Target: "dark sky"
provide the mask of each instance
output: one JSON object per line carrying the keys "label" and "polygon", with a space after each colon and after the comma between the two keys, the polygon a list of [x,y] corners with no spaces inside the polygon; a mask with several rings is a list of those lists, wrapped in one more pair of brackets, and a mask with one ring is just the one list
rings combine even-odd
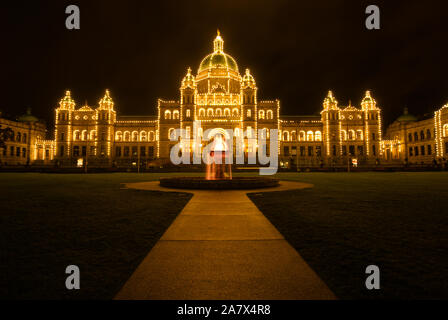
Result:
{"label": "dark sky", "polygon": [[[341,105],[347,105],[349,99],[358,107],[365,90],[370,88],[383,110],[386,124],[393,121],[406,105],[414,115],[432,112],[448,101],[448,52],[447,48],[448,12],[444,1],[316,1],[157,1],[0,1],[1,65],[1,92],[0,109],[6,115],[15,116],[23,113],[30,106],[34,114],[52,125],[54,108],[66,88],[70,88],[79,107],[86,101],[96,106],[106,87],[110,89],[119,113],[127,115],[155,115],[157,98],[178,99],[180,81],[190,65],[195,72],[202,58],[212,50],[212,42],[218,27],[225,41],[225,51],[235,58],[242,73],[248,66],[256,78],[260,99],[281,99],[282,114],[319,114],[327,90],[332,89]],[[368,31],[364,26],[366,6],[374,3],[381,8],[381,31]],[[65,28],[65,6],[76,3],[81,9],[81,31],[70,31]]]}

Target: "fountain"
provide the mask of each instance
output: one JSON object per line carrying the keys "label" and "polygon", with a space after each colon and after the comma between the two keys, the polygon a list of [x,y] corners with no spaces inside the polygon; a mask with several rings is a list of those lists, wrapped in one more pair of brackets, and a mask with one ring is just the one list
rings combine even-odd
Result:
{"label": "fountain", "polygon": [[212,143],[211,152],[207,155],[206,172],[205,180],[211,180],[232,179],[231,164],[226,163],[227,149],[227,144],[225,143],[225,139],[221,134],[217,134]]}
{"label": "fountain", "polygon": [[184,177],[160,178],[160,185],[163,187],[181,189],[195,189],[218,190],[249,189],[265,188],[270,187],[275,187],[279,185],[279,180],[265,177],[232,177],[232,167],[227,158],[229,150],[223,134],[217,133],[214,138],[209,151],[206,157],[205,178],[201,177]]}

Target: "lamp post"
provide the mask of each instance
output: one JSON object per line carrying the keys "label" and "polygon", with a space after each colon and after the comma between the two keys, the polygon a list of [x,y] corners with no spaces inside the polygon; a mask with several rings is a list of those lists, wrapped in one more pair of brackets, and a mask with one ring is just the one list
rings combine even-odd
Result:
{"label": "lamp post", "polygon": [[346,152],[347,160],[347,172],[350,172],[350,159],[349,142],[349,125],[347,120],[346,125],[347,123],[346,128],[347,128],[346,133],[346,137],[347,145],[346,143],[347,148]]}
{"label": "lamp post", "polygon": [[86,141],[86,152],[85,159],[84,172],[87,173],[88,171],[88,167],[87,169],[88,163],[88,155],[89,139],[90,138],[89,131],[89,124],[87,124]]}
{"label": "lamp post", "polygon": [[137,173],[140,173],[140,145],[141,135],[140,128],[139,126],[137,132],[138,130],[137,145]]}

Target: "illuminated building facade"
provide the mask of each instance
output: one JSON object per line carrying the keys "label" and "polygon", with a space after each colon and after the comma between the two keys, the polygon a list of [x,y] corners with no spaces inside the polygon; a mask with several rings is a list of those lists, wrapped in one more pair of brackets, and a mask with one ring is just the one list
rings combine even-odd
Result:
{"label": "illuminated building facade", "polygon": [[411,165],[423,165],[439,163],[445,163],[448,157],[448,105],[444,106],[435,112],[433,116],[419,120],[405,109],[404,114],[388,127],[386,132],[387,140],[382,140],[383,148],[385,151],[385,160],[391,163],[403,163]]}
{"label": "illuminated building facade", "polygon": [[[27,154],[32,162],[38,164],[54,163],[63,167],[81,165],[87,160],[88,165],[100,167],[130,167],[140,163],[143,167],[152,164],[160,165],[169,162],[170,150],[179,141],[171,141],[170,137],[175,129],[182,128],[190,139],[196,134],[202,137],[209,128],[219,131],[232,130],[235,139],[243,139],[245,155],[259,147],[258,142],[254,144],[249,143],[247,137],[259,138],[259,134],[265,135],[269,146],[270,130],[278,129],[279,145],[279,166],[284,167],[321,167],[344,166],[354,162],[361,166],[372,166],[378,164],[429,163],[446,157],[448,146],[448,105],[436,111],[433,118],[420,121],[407,114],[400,117],[386,131],[383,138],[381,111],[370,91],[366,91],[359,108],[352,105],[340,106],[334,94],[330,90],[323,102],[320,116],[280,116],[280,100],[259,100],[255,78],[247,68],[242,75],[235,59],[224,51],[224,42],[219,32],[213,42],[213,51],[202,60],[195,75],[189,67],[181,82],[179,99],[169,101],[158,99],[157,114],[152,116],[118,116],[110,91],[106,90],[97,107],[85,105],[77,108],[70,91],[66,92],[55,111],[55,121],[54,140],[44,140],[45,127],[29,131]],[[195,141],[182,142],[182,152],[192,153]],[[206,138],[200,140],[200,148],[204,147],[208,142]],[[194,126],[200,121],[200,130]],[[15,162],[4,157],[2,161]],[[16,162],[23,165],[25,159]]]}
{"label": "illuminated building facade", "polygon": [[25,165],[34,163],[36,159],[50,159],[53,151],[52,148],[52,142],[48,142],[44,140],[46,133],[46,126],[31,114],[31,110],[28,110],[26,114],[21,116],[15,121],[3,118],[0,116],[0,128],[3,129],[10,128],[13,133],[12,139],[5,142],[6,148],[0,149],[0,166],[17,165]]}

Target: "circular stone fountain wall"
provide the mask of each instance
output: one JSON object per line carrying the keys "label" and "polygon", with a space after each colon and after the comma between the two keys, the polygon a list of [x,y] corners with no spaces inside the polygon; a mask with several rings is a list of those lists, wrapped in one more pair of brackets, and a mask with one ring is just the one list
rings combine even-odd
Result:
{"label": "circular stone fountain wall", "polygon": [[233,179],[219,180],[206,180],[201,177],[175,177],[171,178],[160,178],[160,184],[162,187],[183,189],[195,189],[218,190],[252,189],[274,187],[279,186],[279,180],[277,179],[260,177],[234,177]]}

